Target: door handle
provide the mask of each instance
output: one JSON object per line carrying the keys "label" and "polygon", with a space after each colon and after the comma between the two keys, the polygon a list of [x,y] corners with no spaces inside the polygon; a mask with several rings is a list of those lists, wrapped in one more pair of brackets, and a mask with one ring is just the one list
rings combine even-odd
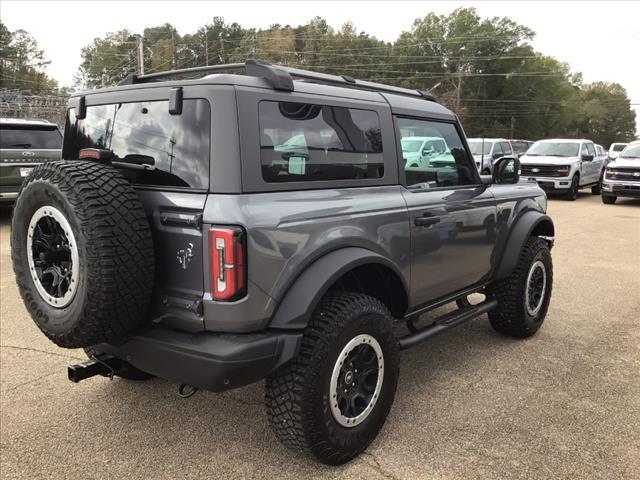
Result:
{"label": "door handle", "polygon": [[415,218],[414,223],[417,226],[425,227],[433,225],[440,222],[440,217],[436,216],[423,216]]}

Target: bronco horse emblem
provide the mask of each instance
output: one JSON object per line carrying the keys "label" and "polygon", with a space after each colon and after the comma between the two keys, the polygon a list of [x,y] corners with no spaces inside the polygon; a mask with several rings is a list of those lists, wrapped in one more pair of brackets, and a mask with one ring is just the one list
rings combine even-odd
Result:
{"label": "bronco horse emblem", "polygon": [[186,270],[193,256],[193,244],[189,242],[187,249],[182,249],[177,252],[177,258],[182,268],[182,269]]}

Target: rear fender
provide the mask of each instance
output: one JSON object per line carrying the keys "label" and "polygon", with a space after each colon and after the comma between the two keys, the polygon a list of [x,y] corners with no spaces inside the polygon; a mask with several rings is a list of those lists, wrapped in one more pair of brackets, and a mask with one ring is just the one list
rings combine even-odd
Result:
{"label": "rear fender", "polygon": [[300,275],[288,290],[280,303],[270,324],[271,328],[294,329],[301,329],[306,327],[316,306],[325,294],[343,275],[357,267],[368,264],[378,264],[389,268],[394,271],[403,283],[405,294],[408,290],[405,280],[396,266],[388,259],[372,251],[357,247],[349,247],[330,252],[314,262]]}

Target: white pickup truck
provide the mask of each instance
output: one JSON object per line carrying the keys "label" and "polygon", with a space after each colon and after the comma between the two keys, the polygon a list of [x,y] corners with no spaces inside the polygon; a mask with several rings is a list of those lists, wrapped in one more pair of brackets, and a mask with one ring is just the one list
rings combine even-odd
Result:
{"label": "white pickup truck", "polygon": [[625,197],[640,198],[640,142],[632,142],[618,155],[616,159],[608,164],[602,184],[602,201],[606,204],[611,204],[615,203],[618,196]]}
{"label": "white pickup truck", "polygon": [[553,192],[564,193],[569,200],[576,200],[578,189],[591,187],[591,193],[595,195],[600,194],[600,184],[605,163],[605,156],[597,154],[593,141],[582,139],[546,139],[534,143],[525,154],[520,158],[522,178],[536,181],[546,192]]}

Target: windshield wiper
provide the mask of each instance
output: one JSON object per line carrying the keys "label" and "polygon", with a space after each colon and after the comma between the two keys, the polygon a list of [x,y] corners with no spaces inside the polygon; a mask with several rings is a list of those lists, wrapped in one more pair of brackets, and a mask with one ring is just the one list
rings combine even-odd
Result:
{"label": "windshield wiper", "polygon": [[111,165],[115,167],[119,167],[127,169],[142,171],[154,171],[159,169],[152,165],[146,163],[136,164],[138,163],[133,163],[118,161],[111,161]]}

